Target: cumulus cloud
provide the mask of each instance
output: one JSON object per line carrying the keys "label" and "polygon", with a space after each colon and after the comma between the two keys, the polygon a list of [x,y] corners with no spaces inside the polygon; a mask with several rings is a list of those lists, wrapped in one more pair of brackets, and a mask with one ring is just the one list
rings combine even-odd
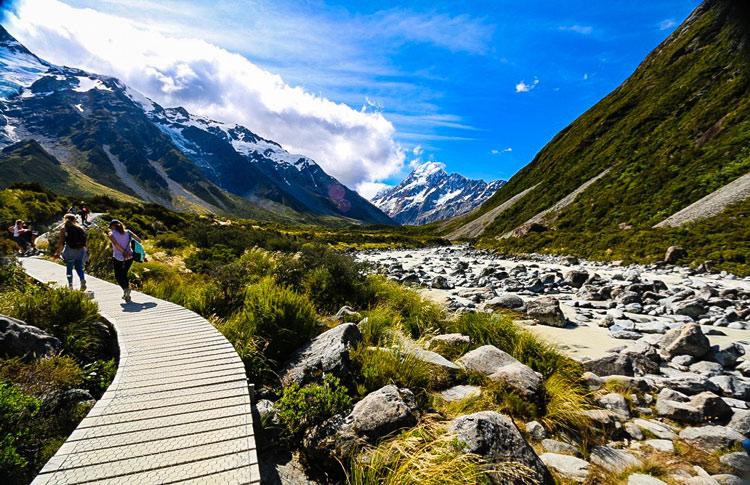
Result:
{"label": "cumulus cloud", "polygon": [[583,35],[590,35],[593,31],[593,27],[584,25],[572,25],[568,26],[562,26],[558,29],[562,31],[567,31],[577,33]]}
{"label": "cumulus cloud", "polygon": [[57,0],[22,0],[6,21],[10,31],[36,53],[51,62],[79,67],[93,72],[115,76],[164,106],[183,106],[196,114],[227,122],[243,124],[260,135],[278,141],[290,152],[304,154],[314,159],[329,173],[348,186],[359,187],[362,183],[382,180],[400,171],[406,156],[394,138],[396,128],[377,110],[357,110],[306,91],[303,87],[289,85],[279,76],[261,68],[246,58],[198,38],[178,38],[166,34],[157,26],[135,22],[89,9],[74,8]]}
{"label": "cumulus cloud", "polygon": [[515,93],[526,93],[531,91],[535,89],[540,83],[539,79],[535,78],[531,83],[527,83],[523,80],[516,84],[515,89]]}
{"label": "cumulus cloud", "polygon": [[499,149],[494,149],[490,150],[490,154],[494,156],[495,156],[506,153],[511,153],[512,151],[512,147],[508,147],[506,148],[501,150]]}
{"label": "cumulus cloud", "polygon": [[371,201],[381,192],[388,189],[392,188],[394,186],[388,184],[376,182],[363,182],[356,187],[356,191],[363,197],[370,201]]}
{"label": "cumulus cloud", "polygon": [[659,23],[659,30],[667,30],[675,26],[676,25],[676,21],[674,19],[670,18],[664,20]]}

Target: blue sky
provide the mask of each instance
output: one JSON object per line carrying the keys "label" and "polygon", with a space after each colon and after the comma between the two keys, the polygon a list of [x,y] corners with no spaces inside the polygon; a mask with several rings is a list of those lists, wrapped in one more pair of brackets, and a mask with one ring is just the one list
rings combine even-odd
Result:
{"label": "blue sky", "polygon": [[[21,0],[27,7],[9,29],[23,42],[55,62],[70,64],[124,77],[148,95],[166,103],[182,102],[201,113],[233,118],[298,150],[333,160],[323,167],[350,184],[398,182],[414,159],[445,162],[448,170],[483,179],[508,178],[530,161],[555,134],[625,80],[649,52],[668,36],[700,2],[696,0],[613,1],[495,1],[451,2],[281,1],[61,0],[78,13],[46,19],[33,15],[32,0]],[[232,53],[238,53],[269,73],[280,75],[286,85],[300,88],[319,99],[348,105],[353,111],[371,113],[373,117],[352,121],[356,114],[340,112],[336,116],[321,104],[313,109],[332,141],[318,146],[313,140],[296,138],[238,100],[219,110],[215,101],[198,105],[188,83],[183,91],[137,85],[139,78],[127,79],[126,52],[98,65],[90,51],[81,55],[74,47],[62,48],[56,37],[40,35],[34,24],[61,22],[57,28],[69,37],[82,36],[74,18],[84,7],[162,35],[198,39]],[[365,161],[354,163],[359,135],[368,154]],[[108,35],[92,31],[86,42],[99,36],[106,43]],[[392,126],[392,130],[381,123],[378,113]],[[293,130],[304,130],[309,118]],[[342,136],[348,137],[347,145],[339,143]],[[341,125],[351,128],[341,135]]]}

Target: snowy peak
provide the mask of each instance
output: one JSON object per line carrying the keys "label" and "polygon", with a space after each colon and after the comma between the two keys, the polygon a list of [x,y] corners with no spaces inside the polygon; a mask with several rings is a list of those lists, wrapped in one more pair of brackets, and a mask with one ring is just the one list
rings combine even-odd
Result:
{"label": "snowy peak", "polygon": [[31,85],[49,71],[50,65],[41,60],[29,51],[8,33],[4,28],[0,25],[0,71],[3,75],[0,79],[0,99],[7,99],[12,96],[19,93],[22,89]]}
{"label": "snowy peak", "polygon": [[374,198],[373,203],[399,223],[417,225],[445,219],[465,213],[480,205],[495,193],[506,181],[497,181],[487,183],[482,180],[472,180],[457,174],[448,174],[445,170],[445,165],[437,162],[427,162],[418,166],[397,186],[381,192]]}

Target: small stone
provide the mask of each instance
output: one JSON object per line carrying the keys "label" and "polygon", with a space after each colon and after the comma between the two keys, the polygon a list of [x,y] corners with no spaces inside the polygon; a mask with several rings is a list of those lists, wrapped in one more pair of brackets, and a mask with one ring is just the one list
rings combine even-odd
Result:
{"label": "small stone", "polygon": [[543,426],[538,421],[532,421],[526,424],[526,430],[529,435],[536,441],[540,441],[546,438],[546,431]]}
{"label": "small stone", "polygon": [[579,456],[580,454],[579,450],[574,446],[570,444],[557,440],[553,439],[542,439],[542,445],[545,451],[552,453],[571,455],[575,456]]}
{"label": "small stone", "polygon": [[659,439],[650,439],[643,442],[658,451],[669,453],[674,453],[674,445],[671,440]]}
{"label": "small stone", "polygon": [[650,475],[637,473],[635,474],[631,474],[628,479],[627,485],[667,485],[667,483],[657,478]]}
{"label": "small stone", "polygon": [[571,480],[582,483],[588,479],[590,463],[580,458],[569,455],[553,453],[544,453],[539,457],[545,465],[564,477]]}
{"label": "small stone", "polygon": [[643,465],[641,461],[632,454],[626,451],[617,449],[607,446],[593,446],[590,455],[591,462],[608,470],[614,472],[620,472],[631,467],[638,467]]}
{"label": "small stone", "polygon": [[441,392],[440,394],[443,399],[448,402],[452,402],[461,401],[470,398],[481,396],[481,388],[477,386],[467,385],[457,385]]}

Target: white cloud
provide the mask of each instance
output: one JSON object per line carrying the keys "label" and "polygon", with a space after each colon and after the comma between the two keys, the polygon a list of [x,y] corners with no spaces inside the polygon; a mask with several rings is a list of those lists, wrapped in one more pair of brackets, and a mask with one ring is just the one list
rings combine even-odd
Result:
{"label": "white cloud", "polygon": [[515,93],[526,93],[531,91],[537,87],[540,83],[539,79],[535,78],[531,83],[527,83],[523,80],[516,84],[515,89]]}
{"label": "white cloud", "polygon": [[311,156],[329,173],[350,186],[384,179],[400,171],[406,156],[394,139],[395,127],[379,112],[360,111],[309,92],[298,86],[290,86],[281,77],[263,69],[246,58],[198,38],[177,38],[164,33],[164,29],[153,23],[137,23],[90,9],[73,8],[57,0],[22,0],[17,10],[18,16],[10,15],[8,29],[38,55],[52,62],[115,76],[165,106],[183,106],[194,113],[223,121],[241,123],[262,136],[279,141],[287,150]]}
{"label": "white cloud", "polygon": [[393,187],[393,185],[383,183],[375,182],[363,182],[356,186],[356,190],[360,195],[368,200],[372,201],[378,193],[382,191]]}
{"label": "white cloud", "polygon": [[498,149],[494,149],[490,150],[490,154],[494,156],[500,155],[506,153],[511,153],[512,151],[512,147],[508,147],[502,150]]}
{"label": "white cloud", "polygon": [[584,25],[572,25],[568,26],[563,26],[559,27],[559,30],[572,32],[584,35],[590,35],[593,31],[593,27]]}
{"label": "white cloud", "polygon": [[422,146],[420,145],[415,145],[412,150],[412,154],[417,157],[421,156],[424,150]]}
{"label": "white cloud", "polygon": [[676,25],[676,21],[674,19],[670,18],[664,20],[659,23],[659,30],[667,30],[675,26]]}

